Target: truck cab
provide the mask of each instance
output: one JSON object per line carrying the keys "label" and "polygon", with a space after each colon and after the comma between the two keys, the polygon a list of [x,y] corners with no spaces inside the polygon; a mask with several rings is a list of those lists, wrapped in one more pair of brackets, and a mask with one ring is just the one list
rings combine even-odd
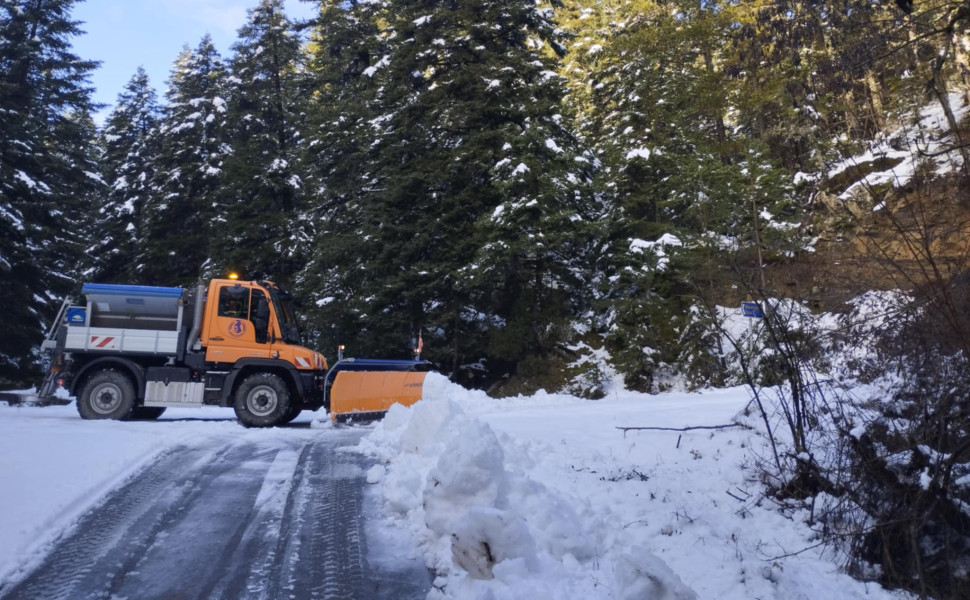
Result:
{"label": "truck cab", "polygon": [[252,281],[242,282],[230,279],[214,279],[209,285],[200,335],[200,344],[205,349],[205,362],[216,364],[236,364],[245,359],[283,360],[298,370],[327,370],[326,362],[322,355],[302,346],[298,324],[289,294],[270,281]]}

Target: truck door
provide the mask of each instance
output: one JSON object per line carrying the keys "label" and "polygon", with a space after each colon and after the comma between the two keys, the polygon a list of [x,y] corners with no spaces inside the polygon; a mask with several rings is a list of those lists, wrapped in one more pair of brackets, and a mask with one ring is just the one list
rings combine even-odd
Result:
{"label": "truck door", "polygon": [[209,335],[206,356],[206,361],[231,363],[246,357],[268,358],[270,356],[269,313],[267,300],[264,291],[236,283],[221,286],[218,291],[216,311],[208,328]]}

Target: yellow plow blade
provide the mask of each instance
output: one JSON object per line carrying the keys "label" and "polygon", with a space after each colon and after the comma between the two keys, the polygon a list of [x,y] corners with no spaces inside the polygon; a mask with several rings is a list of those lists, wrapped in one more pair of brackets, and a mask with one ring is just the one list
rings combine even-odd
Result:
{"label": "yellow plow blade", "polygon": [[331,417],[356,413],[373,413],[386,412],[395,402],[408,407],[421,399],[426,372],[404,371],[348,371],[337,372],[330,390],[330,411]]}

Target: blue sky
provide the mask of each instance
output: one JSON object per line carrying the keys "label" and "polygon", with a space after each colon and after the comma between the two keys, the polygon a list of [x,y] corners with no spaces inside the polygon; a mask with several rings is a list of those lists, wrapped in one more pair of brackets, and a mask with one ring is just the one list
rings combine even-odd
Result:
{"label": "blue sky", "polygon": [[[122,89],[134,74],[138,66],[143,66],[162,101],[171,66],[185,44],[195,49],[205,32],[211,33],[215,45],[224,57],[228,57],[230,48],[235,41],[237,31],[245,21],[247,11],[257,4],[259,0],[81,0],[75,6],[73,18],[83,22],[81,29],[87,32],[73,40],[74,51],[82,58],[102,61],[101,67],[92,74],[91,81],[96,88],[95,101],[113,105]],[[315,4],[296,0],[285,0],[286,12],[290,18],[305,18],[313,15]],[[99,115],[101,119],[111,110],[109,106]]]}

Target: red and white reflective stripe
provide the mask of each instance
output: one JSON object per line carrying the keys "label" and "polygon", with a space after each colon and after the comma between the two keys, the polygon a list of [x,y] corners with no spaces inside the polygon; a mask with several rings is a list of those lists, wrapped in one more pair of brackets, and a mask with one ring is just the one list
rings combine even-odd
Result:
{"label": "red and white reflective stripe", "polygon": [[97,348],[105,348],[112,344],[116,338],[113,336],[90,336],[90,346]]}
{"label": "red and white reflective stripe", "polygon": [[305,358],[301,357],[296,357],[295,359],[297,363],[298,366],[304,368],[310,368],[310,364]]}

